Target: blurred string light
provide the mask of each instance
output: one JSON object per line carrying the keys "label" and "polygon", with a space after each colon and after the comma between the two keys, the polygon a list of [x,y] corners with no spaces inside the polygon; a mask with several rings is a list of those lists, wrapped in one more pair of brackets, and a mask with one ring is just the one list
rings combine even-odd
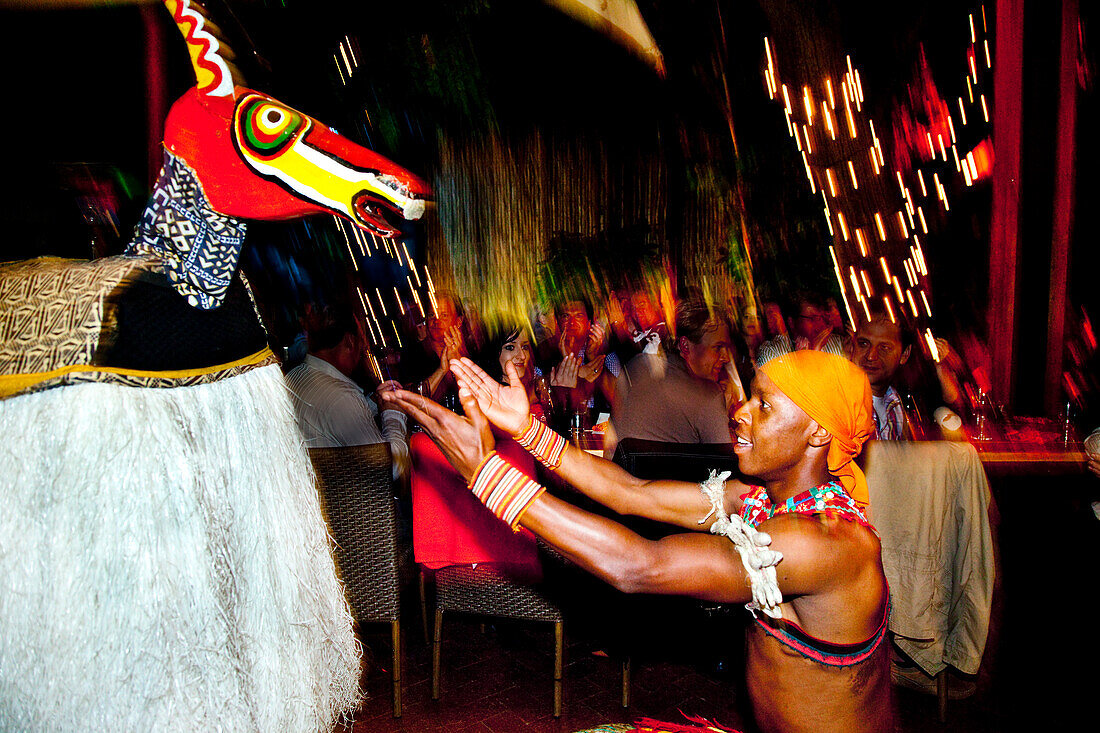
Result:
{"label": "blurred string light", "polygon": [[[435,295],[435,287],[427,265],[420,267],[414,261],[404,240],[382,240],[381,246],[375,235],[364,232],[340,217],[332,216],[344,242],[346,252],[356,273],[355,286],[370,347],[369,363],[376,377],[381,380],[386,378],[374,353],[403,347],[401,333],[409,333],[410,321],[422,321],[434,316],[438,307]],[[399,270],[398,283],[387,288],[366,286],[360,261],[376,255],[387,257]]]}
{"label": "blurred string light", "polygon": [[333,59],[342,85],[347,85],[359,64],[357,55],[355,51],[353,42],[349,36],[345,35],[339,42],[336,50],[333,54]]}
{"label": "blurred string light", "polygon": [[[872,306],[882,308],[893,321],[903,312],[915,321],[931,318],[929,272],[920,237],[930,231],[924,208],[936,206],[949,213],[948,183],[958,180],[967,189],[991,174],[993,157],[988,126],[989,116],[985,90],[991,82],[992,64],[985,8],[981,6],[978,13],[968,14],[969,40],[959,85],[967,89],[956,97],[957,110],[938,97],[921,53],[922,72],[929,83],[922,101],[935,107],[938,114],[922,128],[919,139],[912,136],[916,129],[907,129],[909,143],[922,138],[921,144],[908,146],[918,163],[896,164],[892,175],[897,180],[896,202],[870,201],[871,194],[861,195],[860,184],[889,172],[875,123],[863,113],[864,91],[859,70],[848,54],[839,80],[827,76],[814,85],[804,84],[800,87],[800,104],[792,104],[791,92],[779,73],[776,51],[769,38],[764,38],[764,81],[769,98],[782,106],[786,126],[802,158],[811,193],[821,192],[823,213],[835,243],[828,248],[848,319],[853,326],[856,309],[868,315]],[[930,328],[921,332],[931,354],[939,360]],[[872,283],[879,276],[883,283],[881,305],[876,301]],[[838,129],[834,117],[843,124],[849,141],[838,141]],[[979,141],[963,154],[959,148],[966,141]],[[896,218],[883,214],[883,203],[887,212],[896,210]],[[977,119],[985,122],[982,129],[974,130]],[[837,168],[847,169],[848,176],[838,175]]]}

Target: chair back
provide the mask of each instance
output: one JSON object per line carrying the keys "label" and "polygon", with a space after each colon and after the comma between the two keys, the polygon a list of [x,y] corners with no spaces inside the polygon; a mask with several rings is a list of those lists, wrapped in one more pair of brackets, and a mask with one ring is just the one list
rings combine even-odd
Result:
{"label": "chair back", "polygon": [[671,479],[700,482],[707,478],[711,469],[738,472],[737,459],[731,443],[693,444],[660,442],[629,438],[625,438],[618,443],[613,461],[635,476],[647,479]]}
{"label": "chair back", "polygon": [[993,540],[989,517],[991,497],[985,472],[975,449],[969,443],[882,441],[875,440],[866,445],[864,462],[870,497],[870,519],[881,537],[883,569],[891,589],[892,608],[889,626],[899,647],[932,676],[950,665],[967,674],[976,674],[984,650],[989,626],[995,568]]}
{"label": "chair back", "polygon": [[[696,444],[674,443],[627,438],[618,443],[613,461],[635,476],[649,480],[664,480],[668,479],[695,482],[701,482],[707,478],[711,470],[729,470],[738,475],[737,459],[730,444]],[[657,539],[683,530],[667,524],[644,518],[612,516],[612,517],[647,539]],[[599,505],[582,505],[604,516],[610,516],[610,511]]]}
{"label": "chair back", "polygon": [[338,575],[345,585],[346,596],[354,616],[361,623],[397,621],[399,616],[398,525],[392,482],[391,456],[388,444],[379,444],[330,448],[310,448],[309,453],[315,471],[322,508],[335,545],[334,554]]}

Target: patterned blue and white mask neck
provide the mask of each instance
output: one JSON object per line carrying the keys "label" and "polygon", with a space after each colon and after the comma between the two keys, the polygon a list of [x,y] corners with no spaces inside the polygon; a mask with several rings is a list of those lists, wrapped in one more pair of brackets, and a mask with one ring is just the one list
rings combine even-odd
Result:
{"label": "patterned blue and white mask neck", "polygon": [[176,291],[185,297],[191,306],[207,310],[217,308],[222,302],[237,267],[246,232],[246,221],[218,213],[210,207],[197,176],[186,163],[166,150],[164,164],[148,203],[125,254],[150,255],[161,260],[167,275]]}

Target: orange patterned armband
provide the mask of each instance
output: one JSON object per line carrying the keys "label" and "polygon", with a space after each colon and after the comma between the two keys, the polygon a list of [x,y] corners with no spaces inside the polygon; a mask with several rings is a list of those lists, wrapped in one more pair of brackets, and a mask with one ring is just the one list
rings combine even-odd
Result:
{"label": "orange patterned armband", "polygon": [[524,511],[544,492],[545,488],[508,463],[494,451],[479,466],[470,483],[470,487],[476,497],[496,516],[515,530]]}
{"label": "orange patterned armband", "polygon": [[556,470],[560,467],[562,455],[567,445],[567,441],[543,423],[530,415],[527,424],[519,435],[515,437],[516,442],[535,457],[550,470]]}

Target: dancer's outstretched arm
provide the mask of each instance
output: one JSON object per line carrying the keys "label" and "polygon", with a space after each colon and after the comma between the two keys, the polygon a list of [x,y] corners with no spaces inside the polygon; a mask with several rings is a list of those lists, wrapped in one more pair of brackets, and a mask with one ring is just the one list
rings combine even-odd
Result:
{"label": "dancer's outstretched arm", "polygon": [[[620,514],[638,516],[693,530],[707,530],[713,521],[713,516],[700,525],[701,520],[711,512],[710,502],[704,497],[696,483],[669,480],[647,481],[635,477],[616,464],[571,446],[566,446],[555,472],[582,493]],[[499,384],[467,358],[452,361],[451,368],[461,389],[469,392],[490,422],[513,436],[520,435],[529,424],[530,410],[526,392],[510,362],[506,367],[509,385]],[[739,496],[747,490],[746,485],[730,479],[726,485],[726,513],[736,513],[740,508]]]}
{"label": "dancer's outstretched arm", "polygon": [[[459,416],[420,395],[403,390],[386,393],[385,400],[417,420],[432,437],[452,465],[471,485],[480,498],[498,517],[505,519],[516,496],[526,493],[512,523],[526,527],[558,549],[571,560],[622,591],[687,595],[720,602],[748,601],[755,596],[746,565],[734,544],[722,536],[698,533],[677,534],[657,541],[649,541],[610,519],[587,512],[549,494],[501,461],[504,478],[492,479],[495,455],[493,434],[472,393],[464,388],[459,391],[467,417]],[[771,540],[763,533],[754,533],[761,552],[753,567],[775,567],[783,555],[763,548]],[[487,479],[490,490],[479,494],[480,482]],[[583,462],[574,471],[585,474]],[[518,475],[523,483],[509,483]]]}

